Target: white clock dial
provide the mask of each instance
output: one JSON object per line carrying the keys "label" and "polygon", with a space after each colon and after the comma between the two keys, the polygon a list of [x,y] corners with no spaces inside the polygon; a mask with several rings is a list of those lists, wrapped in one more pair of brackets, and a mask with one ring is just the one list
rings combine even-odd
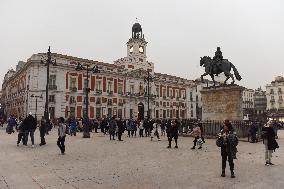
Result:
{"label": "white clock dial", "polygon": [[142,53],[144,52],[144,49],[141,45],[139,48],[139,52]]}
{"label": "white clock dial", "polygon": [[134,52],[133,51],[133,46],[131,46],[129,50],[130,53]]}

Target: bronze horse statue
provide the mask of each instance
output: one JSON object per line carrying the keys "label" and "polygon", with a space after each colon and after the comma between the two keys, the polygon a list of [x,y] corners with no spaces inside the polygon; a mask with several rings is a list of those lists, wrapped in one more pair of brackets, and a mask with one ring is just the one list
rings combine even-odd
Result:
{"label": "bronze horse statue", "polygon": [[203,56],[205,57],[201,57],[200,63],[200,67],[201,66],[205,67],[205,72],[202,76],[201,74],[201,80],[203,83],[203,77],[209,75],[210,75],[214,83],[214,87],[215,85],[214,75],[217,76],[221,73],[225,72],[224,73],[225,77],[226,75],[226,79],[224,82],[225,85],[229,78],[233,79],[232,80],[231,84],[235,84],[235,80],[233,74],[230,73],[231,69],[233,69],[235,77],[239,82],[242,78],[239,73],[235,66],[230,62],[226,59],[223,59],[221,63],[217,64],[208,56]]}

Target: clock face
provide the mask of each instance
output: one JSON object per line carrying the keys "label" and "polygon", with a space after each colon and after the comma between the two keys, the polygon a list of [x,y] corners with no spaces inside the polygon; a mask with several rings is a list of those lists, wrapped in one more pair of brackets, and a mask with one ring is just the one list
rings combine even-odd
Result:
{"label": "clock face", "polygon": [[133,46],[131,46],[129,52],[132,53],[133,51]]}
{"label": "clock face", "polygon": [[144,52],[144,49],[141,45],[139,48],[139,52],[142,53]]}

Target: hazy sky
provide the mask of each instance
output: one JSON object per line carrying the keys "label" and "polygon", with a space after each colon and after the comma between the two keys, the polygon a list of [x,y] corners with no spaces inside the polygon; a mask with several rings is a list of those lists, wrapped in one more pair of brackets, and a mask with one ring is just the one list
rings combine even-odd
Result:
{"label": "hazy sky", "polygon": [[261,85],[263,86],[273,80],[275,76],[284,74],[284,0],[278,0],[138,0],[24,0],[0,0],[0,58],[1,66],[0,73],[0,83],[8,69],[15,66],[20,59],[26,61],[33,53],[46,52],[49,44],[52,48],[52,52],[111,63],[115,60],[126,56],[126,43],[131,35],[131,29],[136,17],[142,26],[148,45],[147,50],[148,60],[155,63],[155,72],[171,74],[191,79],[199,77],[203,72],[203,68],[199,67],[200,56],[213,56],[217,46],[221,47],[224,58],[228,58],[236,66],[243,78],[240,84],[250,88],[256,88]]}

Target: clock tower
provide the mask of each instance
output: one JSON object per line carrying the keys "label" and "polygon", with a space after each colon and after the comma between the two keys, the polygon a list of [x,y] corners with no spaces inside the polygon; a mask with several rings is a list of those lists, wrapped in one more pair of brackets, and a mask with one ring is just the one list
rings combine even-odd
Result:
{"label": "clock tower", "polygon": [[139,23],[135,23],[132,27],[132,35],[130,39],[128,40],[127,45],[127,57],[118,60],[114,62],[117,65],[124,65],[129,71],[132,70],[140,69],[149,70],[153,71],[153,63],[147,61],[146,50],[147,45],[147,41],[144,38],[144,34],[143,34],[141,25]]}

